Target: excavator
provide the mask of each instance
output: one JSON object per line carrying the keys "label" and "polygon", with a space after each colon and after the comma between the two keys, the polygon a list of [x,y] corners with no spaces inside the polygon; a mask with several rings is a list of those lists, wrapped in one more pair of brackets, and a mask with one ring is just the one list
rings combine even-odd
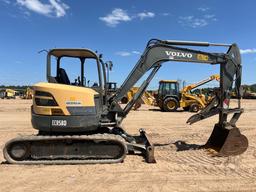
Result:
{"label": "excavator", "polygon": [[158,93],[156,97],[156,102],[162,111],[167,111],[169,112],[178,110],[176,109],[180,107],[181,107],[186,111],[194,112],[198,112],[199,110],[204,108],[210,101],[211,100],[210,96],[207,100],[204,94],[198,94],[196,95],[191,93],[191,91],[201,86],[214,80],[220,81],[219,80],[220,78],[218,74],[214,74],[216,75],[211,75],[210,77],[200,81],[199,82],[194,84],[190,84],[184,87],[179,92],[179,82],[175,80],[162,80],[159,82],[159,86]]}
{"label": "excavator", "polygon": [[[152,39],[148,43],[141,57],[119,89],[112,95],[108,96],[108,90],[106,86],[106,76],[102,56],[88,49],[61,49],[56,48],[49,51],[47,55],[47,82],[36,83],[33,87],[34,92],[33,103],[31,107],[32,126],[39,131],[36,135],[20,136],[10,140],[4,145],[3,154],[8,164],[75,164],[114,163],[123,162],[127,154],[136,154],[143,155],[147,163],[155,163],[154,146],[144,129],[140,129],[139,135],[131,135],[122,129],[121,124],[123,120],[129,113],[133,106],[146,89],[153,77],[165,62],[169,61],[208,64],[214,65],[219,63],[220,69],[220,87],[211,103],[198,113],[193,115],[188,119],[187,123],[191,124],[215,115],[219,115],[219,119],[204,147],[213,149],[221,156],[239,155],[246,151],[248,144],[248,140],[237,128],[236,123],[243,111],[240,104],[241,92],[241,62],[239,49],[236,44],[219,44],[204,42],[181,41]],[[62,60],[67,57],[80,62],[81,71],[79,83],[71,82],[62,64]],[[84,86],[84,66],[87,60],[94,60],[98,70],[98,77],[99,83],[89,87]],[[128,103],[122,109],[120,102],[124,96],[145,73],[151,70],[141,85],[138,91]],[[227,53],[215,53],[191,49],[194,47],[223,46],[227,48]],[[238,97],[236,108],[229,107],[230,95],[233,83]],[[56,64],[56,75],[51,73],[52,63]],[[228,121],[228,115],[232,116]]]}

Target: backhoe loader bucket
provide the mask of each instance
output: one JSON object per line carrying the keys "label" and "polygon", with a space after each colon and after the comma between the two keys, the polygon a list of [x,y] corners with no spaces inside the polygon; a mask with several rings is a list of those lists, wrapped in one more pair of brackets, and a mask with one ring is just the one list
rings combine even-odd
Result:
{"label": "backhoe loader bucket", "polygon": [[239,155],[246,151],[248,147],[248,140],[245,136],[241,134],[238,128],[230,126],[225,127],[225,128],[220,126],[219,124],[215,124],[214,130],[213,131],[210,137],[205,145],[205,148],[210,148],[215,150],[218,152],[217,156],[230,156]]}

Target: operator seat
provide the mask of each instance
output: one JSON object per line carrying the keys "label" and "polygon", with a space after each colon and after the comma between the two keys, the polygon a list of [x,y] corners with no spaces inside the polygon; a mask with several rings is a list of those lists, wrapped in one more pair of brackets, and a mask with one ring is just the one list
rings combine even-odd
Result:
{"label": "operator seat", "polygon": [[59,67],[58,79],[58,83],[70,85],[70,81],[68,76],[65,70],[66,69],[60,68]]}

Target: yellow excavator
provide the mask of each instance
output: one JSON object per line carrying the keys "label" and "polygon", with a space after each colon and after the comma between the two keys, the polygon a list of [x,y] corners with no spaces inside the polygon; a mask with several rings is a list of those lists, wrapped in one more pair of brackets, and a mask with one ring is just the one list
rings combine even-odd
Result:
{"label": "yellow excavator", "polygon": [[[239,48],[236,44],[216,44],[204,42],[179,41],[152,39],[148,43],[141,57],[119,89],[113,94],[109,94],[106,82],[105,66],[101,56],[88,49],[60,49],[56,48],[49,51],[47,57],[47,82],[38,83],[33,86],[34,94],[31,110],[33,127],[38,130],[38,135],[19,136],[8,141],[5,145],[3,151],[4,157],[8,163],[19,164],[70,164],[115,163],[122,162],[127,154],[142,154],[149,163],[156,162],[154,156],[154,146],[145,131],[141,129],[139,135],[130,135],[122,129],[121,123],[144,92],[154,76],[164,63],[168,61],[209,64],[220,66],[220,86],[213,100],[202,110],[188,119],[187,123],[191,124],[215,115],[219,115],[218,121],[214,126],[213,131],[206,144],[202,147],[216,150],[219,156],[241,155],[248,148],[248,140],[237,128],[236,123],[243,111],[240,104],[241,68],[241,64]],[[136,83],[149,70],[148,76],[132,99],[123,107],[119,104],[121,100]],[[71,74],[66,72],[64,66],[66,59],[80,62],[80,69],[79,80],[70,80]],[[97,66],[98,82],[89,87],[85,82],[86,64]],[[223,46],[227,48],[227,52],[215,53],[186,48],[189,46],[203,47],[216,46]],[[232,109],[229,105],[230,93],[233,83],[236,88],[236,93],[238,97],[236,106]],[[52,65],[57,67],[52,71]],[[228,115],[233,115],[229,119]]]}
{"label": "yellow excavator", "polygon": [[211,75],[210,77],[200,81],[197,83],[188,85],[184,87],[179,92],[179,82],[175,80],[162,80],[159,82],[159,86],[158,93],[156,97],[157,103],[161,110],[170,112],[171,111],[176,111],[178,107],[182,107],[185,111],[196,112],[206,107],[206,105],[210,102],[212,98],[211,96],[207,96],[203,94],[193,94],[192,91],[200,86],[201,86],[214,80],[220,81],[220,76],[217,74],[214,75]]}

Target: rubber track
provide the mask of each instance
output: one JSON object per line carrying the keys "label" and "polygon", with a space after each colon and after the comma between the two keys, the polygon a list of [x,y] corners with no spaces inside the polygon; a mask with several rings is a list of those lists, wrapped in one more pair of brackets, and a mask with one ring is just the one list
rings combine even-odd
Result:
{"label": "rubber track", "polygon": [[[3,152],[4,157],[8,163],[15,164],[67,164],[92,164],[113,163],[118,163],[123,161],[126,156],[127,152],[127,147],[124,140],[121,136],[109,134],[95,134],[93,135],[85,135],[65,136],[38,136],[34,135],[28,136],[23,136],[15,138],[7,142],[4,147]],[[57,140],[61,140],[64,139],[72,139],[76,140],[77,139],[92,140],[96,140],[103,141],[101,140],[115,141],[119,142],[124,148],[124,153],[120,158],[116,159],[102,159],[70,160],[29,160],[17,161],[11,158],[9,154],[8,153],[7,147],[13,142],[20,141],[34,141]]]}

